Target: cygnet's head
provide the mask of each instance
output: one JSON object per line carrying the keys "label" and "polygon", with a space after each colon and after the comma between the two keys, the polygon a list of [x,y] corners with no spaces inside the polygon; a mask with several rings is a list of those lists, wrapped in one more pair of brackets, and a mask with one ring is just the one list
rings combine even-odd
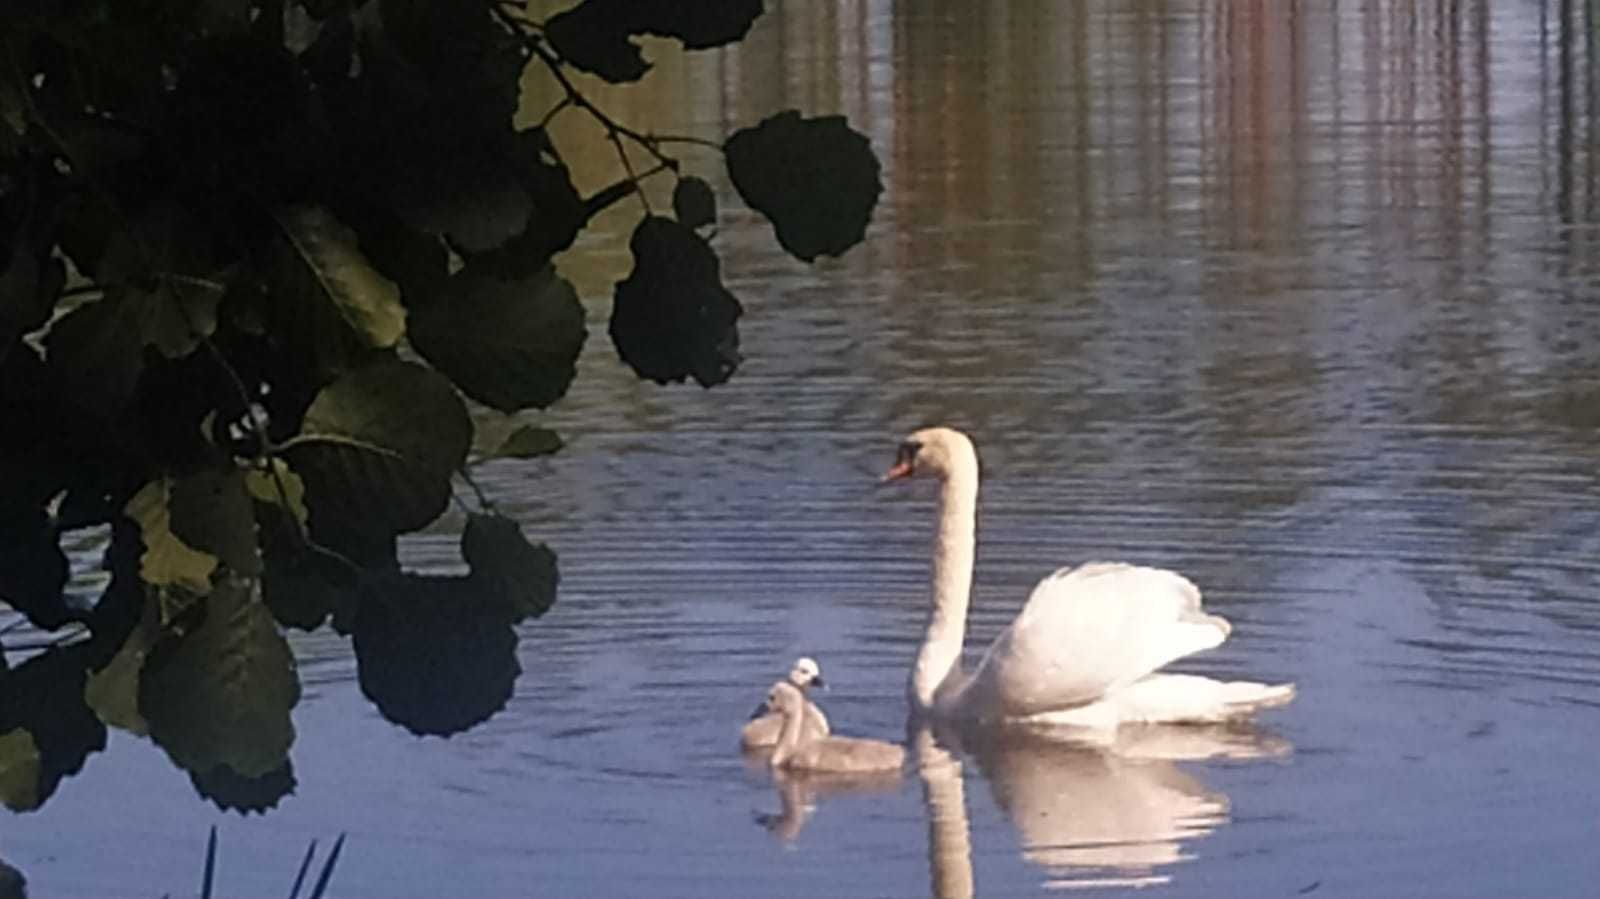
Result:
{"label": "cygnet's head", "polygon": [[809,686],[815,686],[819,688],[825,688],[825,683],[821,674],[819,665],[812,657],[800,657],[788,673],[788,681],[797,687],[804,689]]}
{"label": "cygnet's head", "polygon": [[766,708],[770,711],[785,715],[798,714],[804,706],[804,698],[798,688],[786,682],[781,681],[774,684],[767,697]]}
{"label": "cygnet's head", "polygon": [[919,476],[949,477],[954,471],[976,466],[976,454],[971,440],[959,431],[945,427],[932,427],[916,431],[907,436],[898,447],[895,463],[883,477],[883,482]]}

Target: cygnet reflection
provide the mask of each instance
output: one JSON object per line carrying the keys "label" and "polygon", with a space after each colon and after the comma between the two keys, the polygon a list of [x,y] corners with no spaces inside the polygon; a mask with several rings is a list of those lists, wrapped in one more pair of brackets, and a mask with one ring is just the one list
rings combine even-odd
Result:
{"label": "cygnet reflection", "polygon": [[899,770],[861,773],[843,773],[771,768],[771,775],[778,794],[779,809],[777,813],[757,813],[756,820],[774,836],[786,842],[795,840],[805,827],[821,801],[834,797],[852,795],[890,794],[900,790],[903,780]]}

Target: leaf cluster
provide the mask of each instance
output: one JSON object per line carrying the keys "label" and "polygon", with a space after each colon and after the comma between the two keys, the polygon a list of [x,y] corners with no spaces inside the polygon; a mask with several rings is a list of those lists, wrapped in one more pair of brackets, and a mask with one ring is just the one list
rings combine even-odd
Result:
{"label": "leaf cluster", "polygon": [[[860,240],[882,186],[867,140],[838,120],[786,111],[717,142],[643,134],[613,119],[578,89],[575,71],[627,83],[648,72],[637,37],[670,37],[695,50],[739,41],[762,10],[760,0],[698,5],[648,0],[588,0],[541,23],[489,0],[193,0],[132,4],[94,1],[22,5],[0,33],[0,421],[0,600],[63,641],[9,668],[0,652],[0,803],[34,809],[118,727],[153,740],[220,807],[263,811],[294,788],[292,711],[302,692],[286,629],[332,627],[352,638],[363,692],[387,718],[417,733],[447,735],[478,724],[505,704],[519,671],[516,625],[551,609],[558,582],[557,558],[472,486],[467,458],[476,435],[469,402],[506,414],[546,409],[569,390],[588,331],[586,308],[555,262],[600,211],[637,199],[633,270],[617,284],[608,331],[620,358],[644,379],[717,386],[737,370],[740,303],[721,281],[715,192],[672,151],[719,153],[731,183],[798,259],[841,253]],[[436,521],[464,481],[479,499],[461,538],[466,576],[425,576],[401,569],[396,538]],[[617,179],[585,197],[546,125],[559,114],[596,120],[616,150]],[[63,538],[89,528],[105,529],[106,588],[98,596],[75,596]],[[517,126],[521,82],[530,68],[560,87],[563,98],[539,126]],[[526,458],[560,450],[559,434],[531,425],[515,432],[497,456]],[[643,180],[675,178],[671,215],[649,208]],[[655,163],[636,172],[628,148]]]}

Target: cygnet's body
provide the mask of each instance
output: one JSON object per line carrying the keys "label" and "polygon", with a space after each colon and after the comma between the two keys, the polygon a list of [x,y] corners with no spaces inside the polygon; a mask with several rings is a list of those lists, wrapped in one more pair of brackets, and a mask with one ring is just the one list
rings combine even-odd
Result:
{"label": "cygnet's body", "polygon": [[[801,691],[804,708],[801,737],[802,741],[828,735],[830,731],[828,720],[820,708],[803,695],[810,686],[825,687],[818,663],[810,657],[800,657],[787,675],[787,681]],[[741,746],[747,750],[771,747],[777,743],[782,729],[783,718],[774,711],[747,722],[741,733]]]}
{"label": "cygnet's body", "polygon": [[903,747],[882,741],[834,736],[823,736],[805,739],[802,734],[805,699],[799,690],[790,684],[781,681],[774,685],[768,697],[767,708],[781,717],[783,722],[782,730],[769,762],[772,767],[793,770],[824,771],[845,773],[899,770],[904,765],[905,751]]}

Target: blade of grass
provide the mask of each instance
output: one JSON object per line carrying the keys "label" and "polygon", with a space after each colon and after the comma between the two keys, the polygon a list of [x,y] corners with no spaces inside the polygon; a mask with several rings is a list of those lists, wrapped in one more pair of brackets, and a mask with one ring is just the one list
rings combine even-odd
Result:
{"label": "blade of grass", "polygon": [[317,841],[312,839],[301,862],[288,899],[297,899],[301,887],[317,846]]}
{"label": "blade of grass", "polygon": [[346,834],[341,833],[335,843],[320,873],[309,899],[322,899],[324,893],[340,853]]}
{"label": "blade of grass", "polygon": [[207,847],[201,890],[201,899],[211,899],[213,891],[217,842],[217,831],[214,824],[210,830]]}

